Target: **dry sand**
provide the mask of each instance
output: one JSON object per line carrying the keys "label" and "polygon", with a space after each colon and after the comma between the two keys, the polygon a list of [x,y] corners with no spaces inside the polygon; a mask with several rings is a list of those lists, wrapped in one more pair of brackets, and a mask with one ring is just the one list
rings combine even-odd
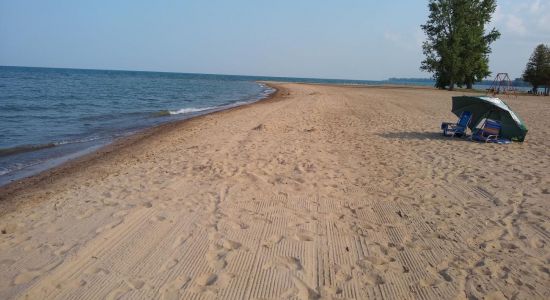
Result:
{"label": "dry sand", "polygon": [[459,93],[417,88],[346,87],[275,83],[280,92],[271,100],[155,129],[55,171],[0,190],[0,298],[58,299],[245,298],[259,299],[280,298],[477,299],[541,299],[550,297],[550,100],[546,97],[520,97],[505,100],[524,118],[530,129],[526,142],[507,145],[482,144],[439,136],[439,122],[457,120],[449,111],[451,96]]}

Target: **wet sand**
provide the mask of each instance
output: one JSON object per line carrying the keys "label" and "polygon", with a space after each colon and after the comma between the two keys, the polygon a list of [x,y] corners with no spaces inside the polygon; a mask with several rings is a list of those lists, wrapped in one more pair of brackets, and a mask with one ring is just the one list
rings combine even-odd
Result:
{"label": "wet sand", "polygon": [[351,87],[281,83],[270,83],[280,90],[273,99],[152,129],[46,173],[0,189],[0,298],[165,299],[193,298],[266,299],[297,298],[461,299],[550,298],[550,137],[550,102],[547,97],[503,98],[525,120],[530,130],[525,142],[508,145],[481,144],[440,136],[439,123],[457,120],[450,112],[451,96],[462,94],[425,88]]}

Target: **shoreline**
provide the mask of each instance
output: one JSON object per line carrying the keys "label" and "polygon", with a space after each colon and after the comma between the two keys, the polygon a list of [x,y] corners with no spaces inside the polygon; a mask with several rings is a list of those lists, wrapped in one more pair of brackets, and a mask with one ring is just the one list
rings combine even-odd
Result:
{"label": "shoreline", "polygon": [[[272,83],[257,81],[257,83],[263,84],[275,90],[272,93],[261,99],[248,103],[209,112],[184,119],[171,121],[143,129],[129,135],[114,139],[112,142],[95,147],[91,147],[92,149],[84,152],[85,154],[72,158],[66,160],[61,163],[32,175],[21,178],[0,186],[0,217],[11,210],[15,209],[11,203],[5,203],[10,196],[22,190],[28,191],[39,188],[43,185],[65,176],[69,176],[73,172],[78,172],[81,168],[85,168],[101,159],[107,158],[110,155],[116,155],[116,152],[139,143],[156,134],[176,129],[176,127],[184,126],[185,123],[194,121],[210,115],[222,113],[239,109],[248,106],[271,100],[279,94],[280,90]],[[15,204],[16,206],[21,204]]]}
{"label": "shoreline", "polygon": [[[133,73],[83,70],[71,72],[67,70],[22,68],[2,69],[2,76],[11,82],[4,91],[5,96],[13,95],[12,99],[4,99],[0,116],[0,124],[4,135],[0,142],[0,186],[30,175],[57,164],[61,161],[74,157],[77,152],[81,154],[98,145],[109,143],[116,139],[153,126],[260,100],[273,91],[264,85],[245,78],[234,76],[203,76],[188,74],[183,75],[147,73],[139,74]],[[25,89],[25,86],[34,86],[34,90]],[[46,82],[39,78],[50,78]],[[47,90],[53,93],[40,93]]]}
{"label": "shoreline", "polygon": [[506,145],[476,143],[440,135],[439,122],[457,120],[450,111],[451,97],[461,93],[430,89],[369,87],[365,88],[270,82],[278,91],[268,100],[160,126],[57,169],[29,181],[29,185],[20,184],[0,200],[0,299],[126,298],[131,299],[179,298],[270,299],[294,298],[399,299],[467,299],[502,298],[509,294],[521,299],[546,298],[550,293],[548,267],[550,236],[550,196],[549,121],[550,102],[537,97],[510,98],[507,102],[528,124],[530,131],[525,142]]}

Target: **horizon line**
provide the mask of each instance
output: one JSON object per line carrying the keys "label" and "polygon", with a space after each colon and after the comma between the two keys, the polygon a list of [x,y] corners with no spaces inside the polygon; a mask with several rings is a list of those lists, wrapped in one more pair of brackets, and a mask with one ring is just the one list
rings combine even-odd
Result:
{"label": "horizon line", "polygon": [[156,73],[179,74],[207,75],[222,76],[231,76],[254,77],[288,78],[297,79],[331,80],[350,81],[388,81],[391,79],[411,79],[434,80],[428,77],[389,77],[385,79],[360,79],[338,78],[305,77],[295,76],[285,76],[263,75],[235,74],[211,73],[198,73],[188,72],[166,71],[141,70],[119,69],[88,68],[74,67],[60,67],[38,66],[5,65],[0,65],[0,67],[30,68],[55,69],[81,70],[100,71],[108,71],[129,72]]}

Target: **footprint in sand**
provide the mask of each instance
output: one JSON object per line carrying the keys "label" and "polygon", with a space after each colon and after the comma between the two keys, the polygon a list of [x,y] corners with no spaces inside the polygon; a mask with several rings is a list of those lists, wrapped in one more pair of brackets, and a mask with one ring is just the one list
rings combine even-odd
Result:
{"label": "footprint in sand", "polygon": [[369,256],[357,261],[356,265],[362,270],[366,272],[373,270],[386,273],[386,272],[401,273],[406,272],[407,269],[405,268],[399,263],[392,258],[388,258],[384,256]]}
{"label": "footprint in sand", "polygon": [[0,261],[0,268],[5,270],[6,269],[10,266],[16,262],[16,260],[10,259],[4,259]]}
{"label": "footprint in sand", "polygon": [[228,286],[230,282],[235,276],[234,274],[230,273],[222,273],[217,275],[216,286],[219,288],[223,288]]}
{"label": "footprint in sand", "polygon": [[98,228],[95,232],[98,234],[104,231],[112,229],[116,227],[122,223],[123,221],[123,219],[118,219],[114,221]]}
{"label": "footprint in sand", "polygon": [[109,293],[105,298],[105,299],[110,300],[120,299],[121,298],[125,295],[134,290],[138,290],[142,288],[145,284],[145,282],[141,280],[137,279],[128,278],[123,281],[120,285],[111,291]]}
{"label": "footprint in sand", "polygon": [[194,285],[191,290],[192,291],[198,293],[211,293],[216,294],[218,289],[223,288],[229,285],[230,281],[236,276],[230,273],[222,273],[218,274],[212,273],[207,273],[199,276],[195,279]]}
{"label": "footprint in sand", "polygon": [[215,225],[209,225],[209,227],[207,229],[208,235],[208,239],[213,242],[217,242],[219,240],[223,237],[223,235],[217,231],[217,229]]}
{"label": "footprint in sand", "polygon": [[210,248],[206,254],[206,258],[209,266],[213,269],[216,270],[220,270],[224,268],[225,268],[226,264],[225,257],[227,256],[228,252],[226,249],[221,246],[217,245],[211,245]]}
{"label": "footprint in sand", "polygon": [[158,215],[153,218],[154,221],[158,221],[161,222],[166,220],[168,218],[165,215],[161,214],[162,215]]}
{"label": "footprint in sand", "polygon": [[173,300],[182,299],[182,293],[186,287],[188,283],[191,280],[190,277],[183,275],[171,281],[164,285],[161,289],[162,293],[161,294],[161,299],[166,300]]}
{"label": "footprint in sand", "polygon": [[107,275],[111,273],[107,270],[103,268],[99,267],[95,267],[91,269],[84,272],[86,274],[92,274],[103,275]]}
{"label": "footprint in sand", "polygon": [[195,285],[189,290],[195,293],[206,294],[215,297],[217,293],[217,289],[214,286],[214,285],[218,279],[218,275],[214,274],[205,274],[198,276],[195,281]]}
{"label": "footprint in sand", "polygon": [[235,241],[230,240],[228,239],[224,239],[222,243],[223,248],[224,248],[227,250],[235,250],[241,247],[241,244]]}
{"label": "footprint in sand", "polygon": [[242,245],[238,242],[224,238],[216,231],[212,231],[209,235],[210,240],[214,242],[221,239],[220,244],[216,243],[211,244],[205,256],[210,267],[215,270],[219,270],[223,269],[227,265],[226,260],[227,255],[233,251],[239,249]]}
{"label": "footprint in sand", "polygon": [[17,285],[29,282],[41,275],[44,274],[60,265],[64,261],[61,259],[56,259],[41,266],[37,266],[37,268],[31,269],[23,269],[19,274],[14,277],[12,281],[13,285]]}
{"label": "footprint in sand", "polygon": [[13,281],[13,285],[17,285],[29,282],[36,278],[42,274],[42,272],[34,270],[25,270],[20,273],[14,277]]}
{"label": "footprint in sand", "polygon": [[75,248],[80,244],[76,243],[75,244],[71,244],[63,245],[59,248],[56,250],[54,252],[55,255],[60,256],[64,255],[71,250]]}
{"label": "footprint in sand", "polygon": [[435,287],[440,285],[444,282],[441,279],[430,276],[431,277],[424,278],[420,280],[419,280],[418,284],[422,287]]}
{"label": "footprint in sand", "polygon": [[313,237],[311,235],[304,233],[296,233],[292,236],[295,240],[304,242],[305,241],[313,241]]}
{"label": "footprint in sand", "polygon": [[242,222],[235,220],[225,220],[226,224],[231,228],[235,230],[241,230],[248,229],[249,227],[248,225]]}
{"label": "footprint in sand", "polygon": [[275,235],[270,236],[267,240],[262,243],[262,246],[267,248],[271,248],[280,242],[283,238],[283,237],[284,236],[275,234]]}
{"label": "footprint in sand", "polygon": [[373,266],[378,266],[386,264],[390,262],[387,258],[383,257],[375,256],[368,256],[363,259],[358,261],[357,265],[363,268],[367,268]]}
{"label": "footprint in sand", "polygon": [[105,298],[107,300],[114,300],[119,299],[124,295],[133,290],[131,286],[126,282],[123,282],[120,286],[110,291]]}
{"label": "footprint in sand", "polygon": [[94,213],[98,211],[97,209],[86,209],[85,211],[75,217],[80,220],[85,219],[91,217]]}
{"label": "footprint in sand", "polygon": [[174,258],[170,259],[163,264],[159,270],[159,274],[160,273],[166,272],[166,271],[171,269],[179,263],[179,260]]}
{"label": "footprint in sand", "polygon": [[191,233],[186,233],[188,234],[181,235],[179,236],[175,239],[173,244],[172,247],[174,249],[182,245],[191,237]]}
{"label": "footprint in sand", "polygon": [[294,257],[292,257],[278,256],[273,258],[267,263],[263,266],[263,269],[278,268],[280,268],[291,271],[298,271],[303,269],[303,268],[299,259]]}
{"label": "footprint in sand", "polygon": [[339,282],[346,282],[352,279],[352,274],[354,267],[347,265],[334,265],[336,281]]}
{"label": "footprint in sand", "polygon": [[341,298],[342,292],[344,291],[340,288],[335,286],[323,286],[321,290],[321,293],[320,298],[323,299],[328,299]]}
{"label": "footprint in sand", "polygon": [[196,284],[197,285],[202,287],[209,286],[214,284],[218,278],[219,277],[215,274],[204,274],[199,276],[198,276],[195,282]]}
{"label": "footprint in sand", "polygon": [[122,217],[126,216],[129,212],[128,210],[120,210],[118,211],[113,213],[112,216],[113,217],[115,218]]}
{"label": "footprint in sand", "polygon": [[360,278],[364,284],[373,286],[374,285],[380,285],[385,283],[385,281],[383,277],[379,274],[372,272],[367,272],[369,273],[364,273]]}
{"label": "footprint in sand", "polygon": [[278,298],[285,299],[289,298],[306,299],[319,299],[320,297],[319,292],[307,285],[304,281],[297,277],[293,276],[292,279],[295,287],[288,290]]}
{"label": "footprint in sand", "polygon": [[[78,279],[73,281],[72,281],[67,284],[66,285],[69,288],[76,289],[80,288],[84,286],[88,283],[86,280],[82,279]],[[61,289],[65,287],[66,286],[62,284],[59,284],[55,287],[61,288]]]}
{"label": "footprint in sand", "polygon": [[145,282],[141,280],[137,279],[129,279],[125,281],[132,289],[141,289],[145,284]]}

